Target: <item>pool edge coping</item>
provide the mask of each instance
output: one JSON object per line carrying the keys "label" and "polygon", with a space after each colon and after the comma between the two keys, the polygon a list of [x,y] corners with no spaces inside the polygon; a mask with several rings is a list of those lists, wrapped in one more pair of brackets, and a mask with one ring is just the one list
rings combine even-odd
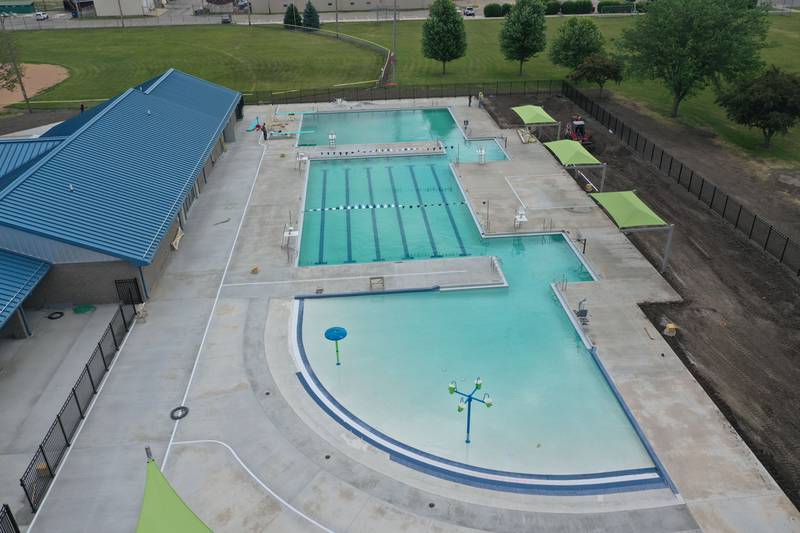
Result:
{"label": "pool edge coping", "polygon": [[[475,487],[507,492],[568,496],[590,495],[658,489],[670,489],[681,500],[670,479],[665,477],[654,460],[652,467],[617,471],[585,474],[528,474],[477,467],[431,454],[398,441],[374,428],[356,416],[338,402],[320,381],[309,362],[304,348],[302,332],[304,300],[313,299],[418,292],[439,292],[439,286],[425,288],[302,296],[294,296],[289,335],[292,339],[293,359],[298,370],[296,374],[303,387],[315,403],[338,424],[369,444],[387,453],[391,460],[426,474]],[[553,480],[574,482],[589,479],[605,480],[605,482],[568,484],[553,483]],[[646,469],[656,477],[637,478],[621,481],[615,478],[630,476],[642,476]],[[601,374],[608,383],[610,378],[601,366]],[[617,389],[609,383],[612,393]],[[505,476],[509,479],[495,479]],[[520,480],[532,481],[527,484]]]}

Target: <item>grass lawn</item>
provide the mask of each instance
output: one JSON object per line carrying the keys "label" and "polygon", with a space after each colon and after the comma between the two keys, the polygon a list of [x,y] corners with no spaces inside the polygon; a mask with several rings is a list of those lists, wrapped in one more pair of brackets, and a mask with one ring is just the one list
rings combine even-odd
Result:
{"label": "grass lawn", "polygon": [[69,69],[70,77],[62,83],[38,96],[35,100],[70,100],[107,98],[173,67],[241,91],[325,87],[341,83],[376,79],[384,60],[374,52],[325,37],[287,31],[279,27],[252,27],[232,25],[186,26],[146,28],[30,31],[16,33],[23,62],[61,64]]}
{"label": "grass lawn", "polygon": [[[281,90],[321,87],[375,79],[382,65],[382,58],[374,52],[321,36],[287,31],[277,27],[219,26],[74,30],[50,30],[18,33],[23,62],[59,63],[70,70],[71,78],[35,98],[39,100],[73,100],[109,97],[172,66],[245,92],[256,90]],[[467,21],[468,48],[466,57],[447,64],[447,76],[441,76],[441,64],[421,57],[421,21],[406,21],[399,24],[398,79],[401,84],[428,84],[506,80],[518,80],[516,63],[503,59],[497,41],[502,21],[491,19]],[[769,152],[761,149],[761,134],[733,124],[714,103],[713,93],[708,90],[682,103],[680,121],[692,126],[710,129],[726,141],[751,154],[775,160],[776,165],[800,166],[800,135],[777,138]],[[770,47],[764,51],[765,61],[800,73],[800,15],[771,17]],[[612,89],[621,96],[637,101],[650,111],[666,118],[670,110],[670,96],[658,83],[630,80]],[[391,23],[342,23],[342,32],[391,46]],[[562,79],[568,71],[550,63],[545,52],[525,65],[524,79]],[[633,16],[595,18],[612,48],[623,29],[634,22]],[[549,17],[547,21],[548,41],[552,40],[564,17]]]}
{"label": "grass lawn", "polygon": [[[492,19],[467,22],[468,49],[465,57],[448,64],[446,76],[441,76],[441,64],[422,57],[420,44],[422,21],[403,22],[398,29],[398,81],[402,84],[482,81],[519,79],[517,63],[505,60],[499,50],[498,41],[501,21]],[[679,120],[688,125],[712,130],[724,140],[753,155],[775,160],[777,166],[800,167],[800,128],[785,137],[775,138],[771,149],[765,150],[761,147],[762,137],[760,131],[744,128],[728,120],[723,110],[715,104],[713,92],[709,89],[682,103]],[[791,71],[800,72],[800,15],[771,16],[770,47],[763,52],[764,60]],[[622,96],[636,101],[667,120],[671,109],[671,96],[657,83],[638,80],[631,80],[610,88]],[[549,62],[545,52],[524,66],[524,76],[528,79],[561,79],[569,72]],[[380,26],[369,23],[347,24],[345,32],[386,45],[391,46],[391,25]],[[612,50],[623,29],[633,23],[633,17],[596,17],[596,22],[607,39],[607,47]],[[565,18],[547,18],[547,42],[551,42]]]}

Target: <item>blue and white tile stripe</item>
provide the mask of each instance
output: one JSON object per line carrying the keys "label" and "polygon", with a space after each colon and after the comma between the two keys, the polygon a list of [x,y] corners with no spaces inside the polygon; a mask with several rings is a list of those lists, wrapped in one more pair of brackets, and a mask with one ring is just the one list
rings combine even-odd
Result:
{"label": "blue and white tile stripe", "polygon": [[[294,312],[294,322],[297,334],[292,335],[295,344],[294,357],[298,369],[297,376],[302,385],[318,405],[331,417],[355,435],[388,454],[391,460],[430,475],[473,486],[501,491],[556,495],[587,495],[629,491],[671,488],[657,467],[584,474],[544,474],[509,472],[478,467],[437,456],[407,445],[382,433],[357,417],[338,402],[322,384],[314,372],[306,355],[302,335],[304,300],[310,297],[299,296],[295,299]],[[381,291],[381,295],[393,291]],[[435,287],[427,290],[439,290]]]}

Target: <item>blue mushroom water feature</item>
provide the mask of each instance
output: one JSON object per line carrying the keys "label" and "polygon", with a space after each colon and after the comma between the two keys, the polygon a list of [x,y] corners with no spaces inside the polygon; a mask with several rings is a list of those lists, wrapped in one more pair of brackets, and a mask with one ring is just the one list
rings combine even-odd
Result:
{"label": "blue mushroom water feature", "polygon": [[347,336],[347,330],[343,327],[337,326],[329,328],[325,331],[324,335],[326,339],[335,343],[336,357],[336,365],[339,366],[341,365],[340,361],[339,348],[339,341],[343,339]]}

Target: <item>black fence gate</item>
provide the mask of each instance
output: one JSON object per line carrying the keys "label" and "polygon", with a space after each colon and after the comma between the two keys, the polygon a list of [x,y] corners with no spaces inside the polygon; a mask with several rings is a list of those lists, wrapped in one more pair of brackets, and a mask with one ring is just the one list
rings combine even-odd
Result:
{"label": "black fence gate", "polygon": [[119,280],[115,280],[116,289],[121,302],[128,305],[136,305],[144,303],[137,278],[130,278],[132,279]]}
{"label": "black fence gate", "polygon": [[4,504],[0,508],[0,533],[21,533],[8,505]]}

